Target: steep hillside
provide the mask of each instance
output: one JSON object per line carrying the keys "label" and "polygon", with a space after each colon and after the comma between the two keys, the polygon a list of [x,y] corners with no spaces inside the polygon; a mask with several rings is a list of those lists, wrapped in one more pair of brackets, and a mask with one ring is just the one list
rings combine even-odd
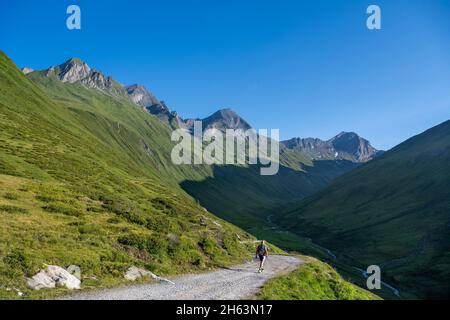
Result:
{"label": "steep hillside", "polygon": [[291,209],[276,218],[277,222],[292,232],[307,237],[334,252],[340,261],[344,261],[347,265],[365,268],[369,265],[375,264],[381,267],[384,278],[400,288],[403,297],[438,298],[448,298],[450,293],[450,237],[449,233],[450,219],[450,120],[408,140],[376,159],[336,179],[330,186],[307,198]]}
{"label": "steep hillside", "polygon": [[170,167],[170,137],[168,128],[155,118],[125,99],[100,90],[90,89],[79,83],[64,83],[59,80],[36,73],[28,74],[35,82],[29,80],[4,54],[0,53],[0,281],[0,297],[16,298],[16,293],[5,288],[18,288],[30,297],[46,296],[46,291],[32,292],[25,287],[24,277],[32,275],[46,264],[56,264],[66,267],[71,264],[81,265],[84,287],[109,285],[123,282],[123,272],[131,265],[144,266],[160,274],[187,272],[240,262],[253,250],[250,235],[208,213],[179,188],[177,179],[201,177],[195,170],[179,167]]}

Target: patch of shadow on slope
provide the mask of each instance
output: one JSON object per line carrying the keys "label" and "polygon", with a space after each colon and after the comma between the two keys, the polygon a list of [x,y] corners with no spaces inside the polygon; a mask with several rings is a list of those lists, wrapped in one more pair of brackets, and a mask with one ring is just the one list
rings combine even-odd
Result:
{"label": "patch of shadow on slope", "polygon": [[278,174],[271,176],[260,176],[260,165],[241,166],[231,165],[223,166],[213,165],[213,176],[200,181],[186,180],[180,183],[181,187],[207,209],[222,218],[247,230],[251,229],[257,224],[265,224],[267,214],[275,214],[283,208],[288,207],[296,202],[328,185],[332,180],[356,167],[355,163],[345,160],[324,160],[320,161],[314,161],[313,166],[302,166],[303,171],[297,171],[281,165]]}

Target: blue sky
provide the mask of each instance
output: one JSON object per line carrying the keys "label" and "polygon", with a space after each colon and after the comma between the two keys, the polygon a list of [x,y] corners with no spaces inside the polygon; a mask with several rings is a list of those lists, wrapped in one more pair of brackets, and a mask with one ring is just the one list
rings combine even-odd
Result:
{"label": "blue sky", "polygon": [[[71,57],[78,57],[124,84],[142,83],[183,117],[204,117],[222,107],[232,107],[256,128],[279,128],[282,139],[298,136],[327,139],[342,131],[354,131],[369,139],[376,148],[387,149],[418,133],[450,118],[450,2],[446,0],[396,0],[382,1],[344,0],[276,1],[254,0],[201,1],[197,0],[123,1],[20,1],[0,1],[0,46],[20,67],[27,66],[38,69],[61,63]],[[382,31],[369,31],[366,27],[366,9],[370,3],[380,5],[382,12]],[[71,4],[80,5],[82,15],[82,30],[69,32],[66,27],[66,7]]]}

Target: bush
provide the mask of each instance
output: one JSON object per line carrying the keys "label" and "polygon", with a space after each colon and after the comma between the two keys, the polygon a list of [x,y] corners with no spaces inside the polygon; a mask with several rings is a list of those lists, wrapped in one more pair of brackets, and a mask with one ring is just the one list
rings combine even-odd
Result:
{"label": "bush", "polygon": [[150,236],[147,243],[147,251],[151,254],[161,257],[167,254],[168,248],[168,242],[166,238],[161,234]]}
{"label": "bush", "polygon": [[223,238],[223,243],[222,247],[230,254],[233,254],[238,252],[241,250],[237,237],[231,236],[228,234],[226,234]]}
{"label": "bush", "polygon": [[71,226],[76,226],[76,227],[85,225],[87,223],[84,221],[72,221],[74,222],[70,222],[66,225]]}
{"label": "bush", "polygon": [[140,225],[145,226],[147,222],[145,218],[139,213],[142,211],[130,202],[125,200],[116,200],[116,201],[108,199],[103,199],[103,208],[120,216],[127,220],[129,222]]}
{"label": "bush", "polygon": [[151,202],[154,208],[161,210],[164,213],[170,216],[176,216],[181,214],[181,211],[171,203],[168,200],[158,197],[153,199],[152,198]]}
{"label": "bush", "polygon": [[125,235],[118,237],[118,242],[123,245],[131,246],[141,250],[145,250],[149,253],[156,256],[162,257],[167,253],[168,249],[168,242],[163,235],[159,234],[150,236],[141,235],[134,233]]}
{"label": "bush", "polygon": [[212,256],[216,254],[218,250],[218,247],[216,242],[211,236],[207,235],[198,243],[199,245],[205,253],[206,254]]}
{"label": "bush", "polygon": [[6,193],[3,197],[8,200],[17,200],[18,198],[18,196],[16,194],[12,193]]}
{"label": "bush", "polygon": [[30,264],[22,250],[13,250],[11,253],[4,257],[3,262],[7,265],[12,269],[20,270],[24,273],[28,272],[30,268]]}
{"label": "bush", "polygon": [[45,211],[55,213],[60,213],[65,215],[77,217],[81,216],[81,212],[75,208],[65,205],[58,203],[52,203],[42,207]]}
{"label": "bush", "polygon": [[152,217],[146,218],[146,228],[150,229],[150,230],[159,232],[163,233],[167,233],[171,230],[171,226],[170,221],[167,217],[163,216],[155,216],[153,215]]}
{"label": "bush", "polygon": [[145,218],[139,215],[132,212],[123,212],[119,214],[118,214],[129,222],[139,225],[145,226],[147,222]]}
{"label": "bush", "polygon": [[130,233],[131,234],[120,236],[117,241],[121,244],[129,246],[135,247],[141,250],[143,249],[147,249],[148,241],[148,237],[142,235]]}
{"label": "bush", "polygon": [[28,213],[28,211],[27,209],[14,206],[8,205],[0,205],[0,212],[13,213],[20,213],[25,214],[23,213]]}
{"label": "bush", "polygon": [[197,244],[191,239],[185,236],[180,237],[172,240],[168,248],[168,253],[171,258],[180,263],[188,263],[197,267],[204,264],[204,260],[203,256],[199,252]]}
{"label": "bush", "polygon": [[94,234],[98,235],[103,234],[102,230],[100,230],[100,228],[94,225],[82,225],[78,227],[78,232],[81,234]]}
{"label": "bush", "polygon": [[88,206],[86,210],[86,211],[91,212],[93,212],[98,213],[103,211],[102,208],[95,206]]}
{"label": "bush", "polygon": [[58,199],[54,197],[47,195],[37,195],[35,198],[40,201],[46,203],[57,201]]}
{"label": "bush", "polygon": [[118,224],[122,221],[120,219],[116,217],[111,217],[113,218],[109,218],[107,221],[107,223],[114,224]]}

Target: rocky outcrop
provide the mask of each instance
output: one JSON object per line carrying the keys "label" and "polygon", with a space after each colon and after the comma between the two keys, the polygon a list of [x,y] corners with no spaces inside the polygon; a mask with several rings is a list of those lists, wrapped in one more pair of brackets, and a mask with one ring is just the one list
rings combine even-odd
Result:
{"label": "rocky outcrop", "polygon": [[144,269],[133,266],[131,266],[127,271],[124,276],[124,278],[130,281],[135,281],[142,278],[147,278],[170,284],[174,284],[173,282],[167,279],[160,277],[149,271]]}
{"label": "rocky outcrop", "polygon": [[58,266],[50,265],[46,269],[42,270],[35,275],[31,278],[27,278],[27,285],[34,290],[38,290],[46,288],[54,288],[57,286],[64,286],[69,289],[80,289],[81,281],[77,277],[73,275],[68,271],[63,268]]}
{"label": "rocky outcrop", "polygon": [[127,271],[124,276],[124,278],[130,281],[134,281],[139,279],[142,278],[158,279],[158,277],[154,274],[151,272],[141,268],[138,268],[134,266],[131,266]]}
{"label": "rocky outcrop", "polygon": [[34,72],[34,70],[30,68],[26,67],[22,68],[21,70],[24,74],[28,74],[32,72]]}
{"label": "rocky outcrop", "polygon": [[92,88],[116,95],[120,95],[127,96],[125,88],[108,76],[106,76],[98,70],[92,69],[84,62],[78,58],[72,58],[60,65],[51,67],[43,72],[47,77],[56,78],[63,82],[74,83],[78,82],[90,88]]}
{"label": "rocky outcrop", "polygon": [[145,108],[151,106],[160,104],[160,101],[149,91],[143,86],[142,85],[134,84],[135,85],[127,86],[125,88],[126,90],[128,95],[132,102],[136,104]]}
{"label": "rocky outcrop", "polygon": [[159,100],[149,91],[145,87],[141,85],[134,84],[126,87],[127,94],[132,102],[142,107],[149,113],[155,116],[164,123],[173,129],[181,128],[185,129],[189,127],[184,120],[180,117],[178,115],[175,111],[171,111],[167,106],[164,101]]}

